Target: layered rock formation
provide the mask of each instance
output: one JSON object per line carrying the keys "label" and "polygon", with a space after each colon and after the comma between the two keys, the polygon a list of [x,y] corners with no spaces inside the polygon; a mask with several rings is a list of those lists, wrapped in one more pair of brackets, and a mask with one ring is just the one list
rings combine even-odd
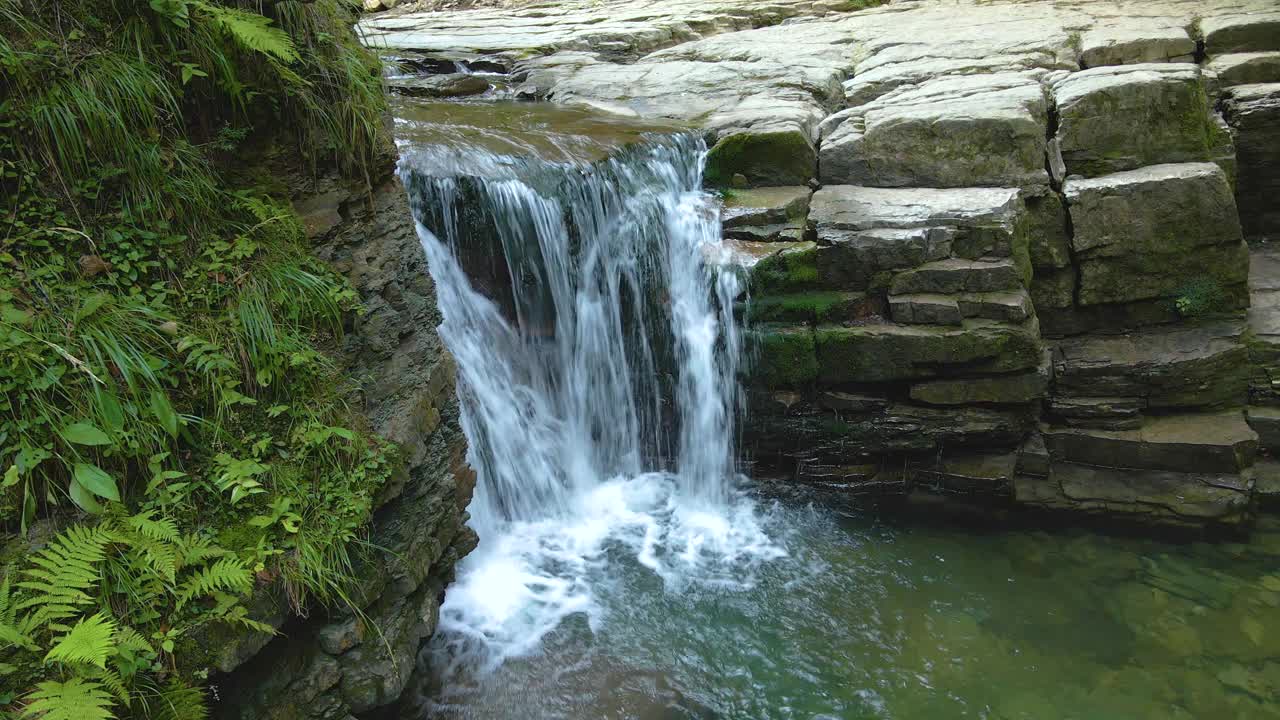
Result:
{"label": "layered rock formation", "polygon": [[453,362],[435,332],[441,317],[403,188],[389,174],[377,189],[320,182],[320,188],[308,188],[296,203],[318,255],[346,275],[361,295],[366,311],[355,319],[343,349],[352,375],[360,380],[364,413],[375,431],[400,445],[404,467],[379,496],[366,552],[356,563],[357,584],[351,607],[331,611],[312,609],[309,618],[291,620],[283,590],[257,598],[257,617],[280,628],[275,640],[254,634],[209,641],[221,675],[210,678],[219,718],[263,720],[335,720],[369,712],[399,699],[414,668],[419,647],[434,632],[443,593],[458,561],[476,545],[475,532],[464,525],[475,478],[465,461],[466,441],[459,426]]}
{"label": "layered rock formation", "polygon": [[440,57],[502,65],[524,95],[699,126],[707,131],[707,184],[725,189],[725,232],[752,285],[743,312],[756,339],[750,414],[744,440],[759,471],[863,493],[976,493],[1002,502],[1186,526],[1243,524],[1254,510],[1254,459],[1280,424],[1280,410],[1245,409],[1246,401],[1273,403],[1280,321],[1256,307],[1273,299],[1254,262],[1254,308],[1248,320],[1250,259],[1246,241],[1275,233],[1280,168],[1276,88],[1280,14],[1269,0],[1020,2],[908,1],[857,12],[838,3],[787,2],[761,7],[744,1],[655,0],[612,4],[565,3],[517,12],[497,26],[487,12],[384,17],[365,22],[368,41]]}

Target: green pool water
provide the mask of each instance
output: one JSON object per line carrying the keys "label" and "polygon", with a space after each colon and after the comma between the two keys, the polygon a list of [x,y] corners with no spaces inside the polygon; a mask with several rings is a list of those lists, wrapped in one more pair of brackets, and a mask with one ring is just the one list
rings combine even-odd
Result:
{"label": "green pool water", "polygon": [[434,699],[404,712],[405,717],[478,718],[985,718],[1007,720],[1250,719],[1280,716],[1280,521],[1264,520],[1249,543],[1161,542],[1078,531],[989,531],[932,520],[886,519],[813,507],[802,496],[778,503],[767,522],[789,555],[763,564],[747,590],[693,584],[673,589],[619,546],[592,581],[605,616],[593,632],[583,617],[569,616],[528,656],[509,659],[495,671],[428,678],[422,690]]}

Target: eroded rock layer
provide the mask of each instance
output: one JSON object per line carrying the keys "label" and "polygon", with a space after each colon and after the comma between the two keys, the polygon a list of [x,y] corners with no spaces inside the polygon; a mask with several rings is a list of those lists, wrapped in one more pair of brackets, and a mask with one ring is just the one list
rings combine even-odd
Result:
{"label": "eroded rock layer", "polygon": [[1280,233],[1280,13],[1271,0],[1008,2],[965,0],[896,1],[868,10],[855,3],[635,0],[602,4],[570,2],[515,11],[375,16],[364,23],[368,41],[434,58],[489,63],[505,68],[518,94],[698,126],[708,137],[707,182],[725,196],[725,231],[752,289],[741,310],[755,343],[746,444],[758,471],[868,493],[964,493],[1025,505],[1193,527],[1244,524],[1255,509],[1255,475],[1279,434],[1280,372],[1280,262],[1248,244]]}

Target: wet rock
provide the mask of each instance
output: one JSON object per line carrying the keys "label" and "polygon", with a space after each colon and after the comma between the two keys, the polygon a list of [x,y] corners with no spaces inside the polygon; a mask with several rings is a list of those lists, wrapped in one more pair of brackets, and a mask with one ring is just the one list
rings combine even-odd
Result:
{"label": "wet rock", "polygon": [[983,186],[1012,187],[1044,185],[1049,181],[1044,168],[1047,107],[1037,73],[995,73],[991,74],[942,77],[894,90],[859,108],[823,141],[821,153],[821,180],[825,183],[888,187],[916,186],[945,188]]}
{"label": "wet rock", "polygon": [[806,326],[765,325],[751,330],[749,341],[755,357],[751,372],[754,380],[770,388],[803,386],[813,381],[819,373],[813,330]]}
{"label": "wet rock", "polygon": [[491,85],[488,79],[480,75],[460,73],[449,74],[405,77],[396,78],[388,82],[394,92],[409,96],[431,98],[460,97],[481,94],[488,91]]}
{"label": "wet rock", "polygon": [[1036,432],[1029,435],[1019,449],[1016,470],[1018,474],[1035,477],[1048,477],[1051,470],[1051,461],[1041,433]]}
{"label": "wet rock", "polygon": [[1247,275],[1247,249],[1243,244],[1230,186],[1222,170],[1211,162],[1152,166],[1091,179],[1069,179],[1064,188],[1074,231],[1072,244],[1080,270],[1078,300],[1081,305],[1120,303],[1176,295],[1190,284],[1210,282],[1223,289],[1244,283]]}
{"label": "wet rock", "polygon": [[753,297],[744,309],[744,313],[751,323],[799,323],[812,325],[848,321],[860,321],[885,315],[885,303],[883,297],[877,294],[831,291],[814,291],[784,295],[769,295]]}
{"label": "wet rock", "polygon": [[1017,460],[1017,453],[944,453],[926,461],[913,461],[907,467],[913,491],[926,491],[931,493],[994,496],[1011,495]]}
{"label": "wet rock", "polygon": [[1252,465],[1258,448],[1258,436],[1245,421],[1243,413],[1237,410],[1218,413],[1174,415],[1148,419],[1141,428],[1133,430],[1104,430],[1058,427],[1047,428],[1043,433],[1047,447],[1056,461],[1112,467],[1212,474],[1238,473]]}
{"label": "wet rock", "polygon": [[1192,64],[1161,64],[1097,67],[1072,74],[1055,84],[1053,89],[1059,114],[1057,138],[1068,173],[1094,177],[1149,165],[1210,160],[1217,142],[1216,129],[1211,119],[1205,86],[1198,67]]}
{"label": "wet rock", "polygon": [[726,194],[723,199],[721,217],[723,227],[727,230],[747,226],[763,226],[802,221],[807,217],[812,192],[806,185],[783,187],[767,187],[739,190]]}
{"label": "wet rock", "polygon": [[1280,407],[1263,407],[1254,406],[1246,408],[1246,417],[1249,424],[1259,436],[1260,448],[1273,453],[1280,453]]}
{"label": "wet rock", "polygon": [[1207,523],[1234,525],[1245,523],[1250,519],[1250,483],[1236,475],[1199,474],[1169,471],[1117,469],[1065,462],[1055,462],[1049,478],[1018,476],[1014,483],[1016,502],[1039,508],[1097,515],[1139,522],[1186,527],[1201,527]]}

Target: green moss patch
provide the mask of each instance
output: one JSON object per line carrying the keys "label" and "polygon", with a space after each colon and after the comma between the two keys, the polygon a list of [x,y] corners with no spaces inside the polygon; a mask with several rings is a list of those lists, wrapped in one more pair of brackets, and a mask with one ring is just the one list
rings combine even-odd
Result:
{"label": "green moss patch", "polygon": [[807,327],[775,325],[753,329],[750,338],[756,355],[751,374],[752,379],[770,388],[796,388],[810,383],[817,377],[818,371],[813,332]]}
{"label": "green moss patch", "polygon": [[705,181],[711,187],[730,186],[734,174],[742,174],[753,186],[780,185],[802,185],[816,174],[817,152],[807,138],[798,130],[784,131],[735,133],[720,139],[707,155]]}

